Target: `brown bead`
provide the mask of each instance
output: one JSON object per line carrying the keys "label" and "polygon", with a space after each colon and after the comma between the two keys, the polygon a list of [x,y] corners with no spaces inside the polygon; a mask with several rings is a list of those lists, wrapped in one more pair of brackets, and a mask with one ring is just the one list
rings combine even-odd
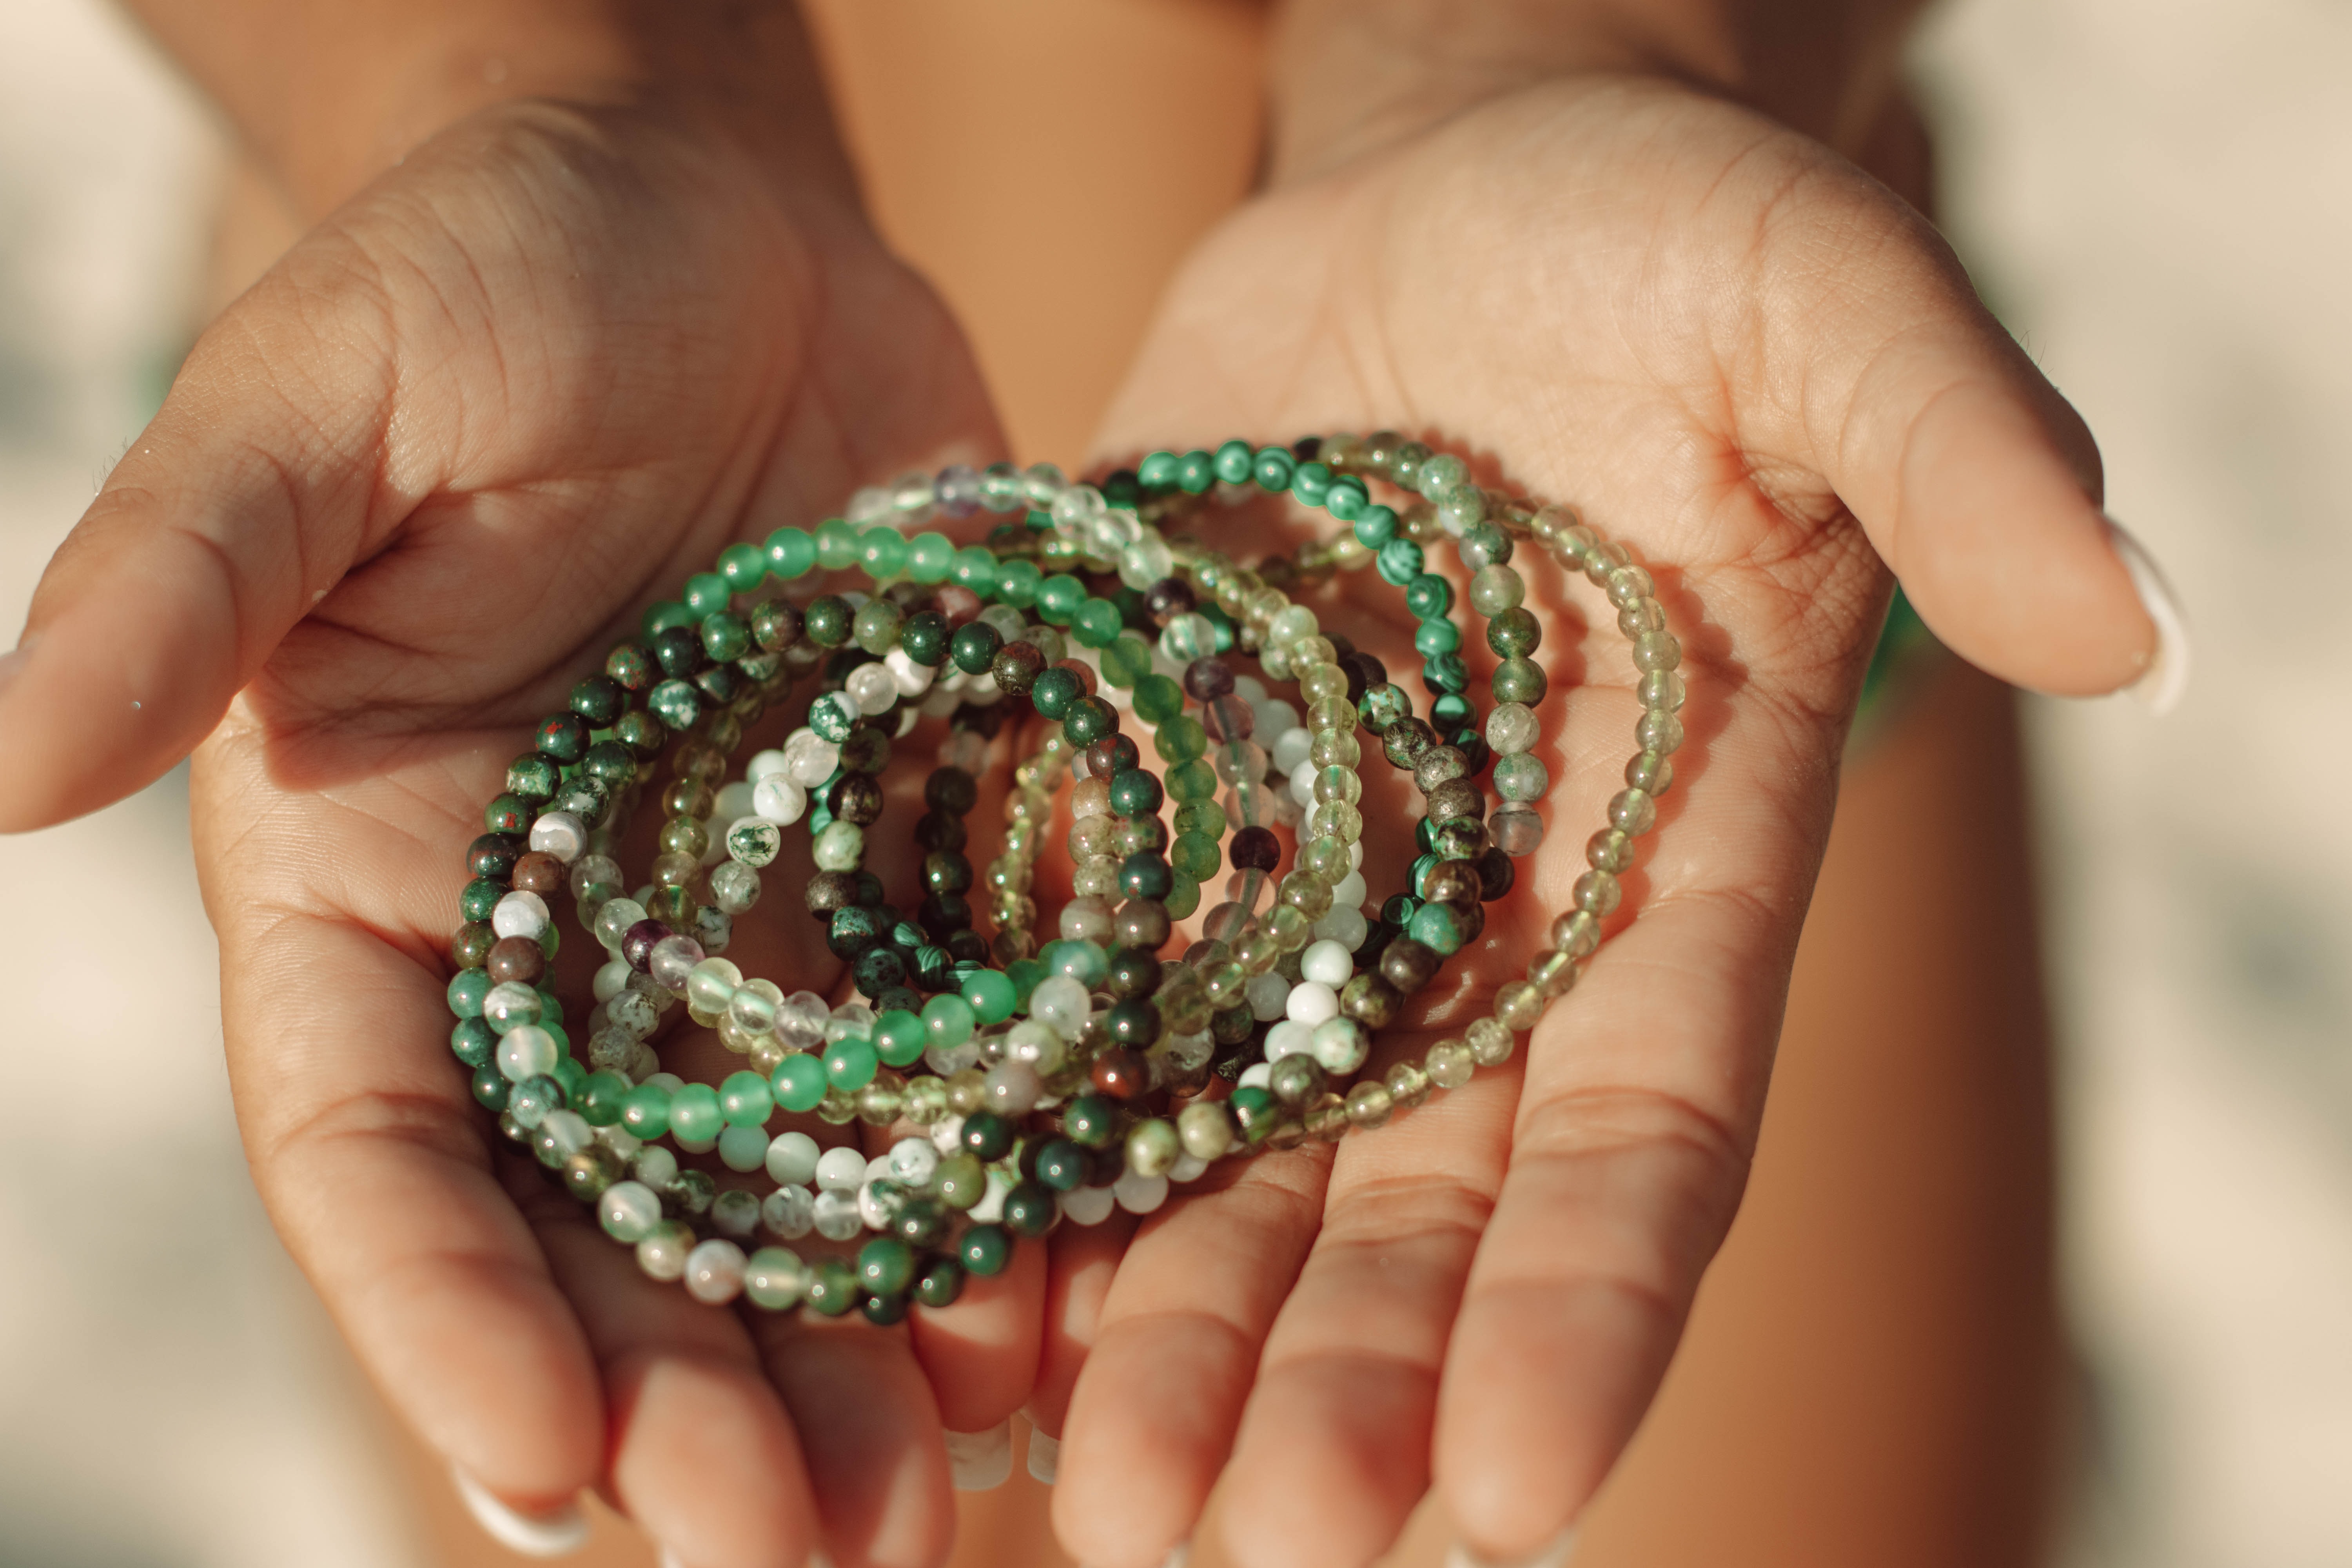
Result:
{"label": "brown bead", "polygon": [[1428,792],[1426,799],[1426,815],[1432,821],[1440,823],[1455,819],[1483,819],[1486,804],[1484,791],[1469,779],[1457,777],[1439,784]]}
{"label": "brown bead", "polygon": [[452,941],[453,960],[460,969],[484,968],[489,952],[499,940],[492,926],[488,921],[475,921],[460,926]]}
{"label": "brown bead", "polygon": [[856,904],[858,889],[856,878],[852,873],[820,870],[811,877],[804,890],[804,905],[810,914],[820,919],[828,919],[835,910]]}
{"label": "brown bead", "polygon": [[697,779],[679,778],[673,780],[664,787],[660,799],[662,814],[668,817],[689,816],[708,818],[715,806],[715,795],[709,785]]}
{"label": "brown bead", "polygon": [[1025,694],[1046,665],[1042,652],[1033,645],[1025,642],[1013,642],[1001,647],[992,661],[991,672],[996,683],[1002,689],[1015,695]]}
{"label": "brown bead", "polygon": [[827,805],[835,818],[862,826],[869,826],[880,819],[884,806],[883,790],[876,780],[866,773],[851,773],[840,777],[830,793]]}
{"label": "brown bead", "polygon": [[1150,1068],[1142,1055],[1125,1047],[1114,1047],[1096,1058],[1089,1073],[1090,1082],[1097,1092],[1120,1102],[1131,1102],[1148,1091],[1150,1085]]}
{"label": "brown bead", "polygon": [[975,618],[982,606],[979,596],[971,590],[959,584],[946,584],[939,586],[934,596],[937,609],[948,621],[951,628],[959,628]]}
{"label": "brown bead", "polygon": [[545,973],[546,963],[544,952],[537,939],[524,936],[512,936],[499,940],[489,950],[484,967],[494,983],[518,982],[528,984],[536,984]]}
{"label": "brown bead", "polygon": [[1382,952],[1380,963],[1380,973],[1402,994],[1411,994],[1428,984],[1437,973],[1441,964],[1440,955],[1424,943],[1408,937],[1401,937],[1388,945]]}
{"label": "brown bead", "polygon": [[839,763],[848,773],[868,775],[879,774],[887,766],[891,754],[891,737],[885,730],[869,726],[855,729],[839,748]]}
{"label": "brown bead", "polygon": [[1396,986],[1381,974],[1368,972],[1353,975],[1341,989],[1339,999],[1341,1014],[1370,1029],[1382,1028],[1394,1022],[1402,1005],[1402,997]]}
{"label": "brown bead", "polygon": [[538,893],[542,897],[561,891],[565,888],[568,875],[565,866],[551,855],[541,852],[531,852],[521,857],[515,865],[512,875],[512,884],[515,889]]}
{"label": "brown bead", "polygon": [[1448,860],[1439,862],[1425,874],[1422,886],[1423,896],[1428,900],[1455,906],[1457,910],[1476,905],[1483,892],[1483,882],[1475,862]]}
{"label": "brown bead", "polygon": [[1065,658],[1056,662],[1054,668],[1066,670],[1078,679],[1082,689],[1082,695],[1092,697],[1097,690],[1097,680],[1092,667],[1081,660],[1075,658]]}
{"label": "brown bead", "polygon": [[1460,750],[1451,745],[1433,745],[1421,751],[1412,761],[1415,784],[1425,794],[1433,791],[1445,783],[1465,778],[1470,771],[1467,758]]}
{"label": "brown bead", "polygon": [[1121,906],[1115,916],[1113,935],[1117,945],[1123,949],[1139,952],[1155,952],[1167,942],[1171,933],[1172,922],[1164,904],[1156,900],[1134,899]]}

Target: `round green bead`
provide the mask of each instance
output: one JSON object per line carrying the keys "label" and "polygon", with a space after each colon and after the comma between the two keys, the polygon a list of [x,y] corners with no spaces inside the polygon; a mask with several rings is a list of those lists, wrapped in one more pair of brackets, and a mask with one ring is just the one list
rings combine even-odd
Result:
{"label": "round green bead", "polygon": [[963,1149],[983,1163],[1001,1159],[1013,1149],[1016,1130],[1007,1119],[983,1110],[964,1118],[960,1135]]}
{"label": "round green bead", "polygon": [[1459,629],[1450,621],[1440,618],[1423,621],[1416,629],[1413,639],[1414,648],[1426,658],[1454,651],[1459,647],[1461,640]]}
{"label": "round green bead", "polygon": [[944,1256],[933,1256],[923,1262],[913,1289],[914,1297],[924,1305],[934,1308],[951,1306],[960,1298],[966,1272],[955,1258]]}
{"label": "round green bead", "polygon": [[1138,482],[1148,488],[1164,488],[1175,484],[1179,458],[1169,451],[1155,451],[1146,456],[1137,466]]}
{"label": "round green bead", "polygon": [[949,1050],[969,1039],[977,1026],[978,1017],[975,1007],[961,994],[946,994],[931,997],[924,1007],[922,1016],[930,1043]]}
{"label": "round green bead", "polygon": [[[1154,749],[1162,760],[1174,764],[1187,762],[1204,756],[1208,744],[1205,729],[1199,721],[1180,711],[1160,722],[1154,737]],[[1181,690],[1171,679],[1168,684],[1178,691],[1177,700],[1181,707]],[[1169,678],[1156,676],[1150,679],[1161,680]]]}
{"label": "round green bead", "polygon": [[929,1043],[929,1037],[922,1016],[908,1009],[893,1009],[880,1014],[876,1026],[876,1043],[881,1062],[893,1068],[907,1067],[920,1058]]}
{"label": "round green bead", "polygon": [[634,1136],[645,1141],[655,1140],[669,1130],[670,1093],[665,1087],[654,1084],[642,1084],[632,1088],[623,1100],[621,1124]]}
{"label": "round green bead", "polygon": [[1076,1144],[1066,1140],[1058,1139],[1047,1142],[1038,1152],[1036,1163],[1036,1180],[1043,1185],[1055,1192],[1071,1192],[1082,1184],[1089,1163],[1087,1152]]}
{"label": "round green bead", "polygon": [[823,1058],[824,1076],[833,1088],[850,1093],[862,1089],[874,1080],[879,1065],[878,1052],[870,1041],[852,1037],[834,1042],[827,1047]]}
{"label": "round green bead", "polygon": [[859,561],[862,543],[859,528],[844,519],[835,518],[824,521],[815,531],[814,537],[817,564],[826,570],[836,571],[848,568]]}
{"label": "round green bead", "polygon": [[1081,1094],[1068,1101],[1063,1110],[1063,1128],[1065,1136],[1073,1142],[1087,1149],[1106,1148],[1119,1131],[1119,1112],[1110,1101],[1094,1094]]}
{"label": "round green bead", "polygon": [[1058,1205],[1053,1192],[1037,1182],[1017,1183],[1006,1194],[1003,1205],[1003,1226],[1016,1236],[1032,1238],[1044,1237],[1052,1226],[1058,1213]]}
{"label": "round green bead", "polygon": [[732,590],[726,578],[716,572],[691,575],[685,584],[684,601],[688,610],[698,619],[728,607]]}
{"label": "round green bead", "polygon": [[959,1245],[959,1260],[970,1274],[984,1278],[997,1276],[1008,1265],[1013,1247],[1013,1238],[1003,1227],[992,1224],[971,1226],[964,1234]]}
{"label": "round green bead", "polygon": [[1031,688],[1030,698],[1034,710],[1040,716],[1052,721],[1061,721],[1066,717],[1072,705],[1085,695],[1083,686],[1077,676],[1069,670],[1057,668],[1048,668],[1038,674]]}
{"label": "round green bead", "polygon": [[717,565],[733,593],[748,593],[759,587],[768,574],[768,556],[761,547],[746,542],[738,542],[729,546],[720,552]]}
{"label": "round green bead", "polygon": [[878,583],[899,575],[905,569],[908,553],[908,540],[897,529],[884,525],[872,525],[859,534],[859,563],[869,576]]}
{"label": "round green bead", "polygon": [[483,1012],[484,1000],[494,984],[484,969],[461,970],[448,984],[446,994],[448,1006],[453,1014],[461,1019],[480,1017]]}
{"label": "round green bead", "polygon": [[1549,790],[1548,770],[1539,759],[1528,752],[1514,752],[1496,759],[1494,763],[1494,780],[1497,791],[1506,800],[1525,802],[1541,800]]}
{"label": "round green bead", "polygon": [[1074,746],[1086,746],[1119,731],[1119,721],[1116,711],[1108,701],[1098,696],[1083,696],[1070,702],[1063,721],[1065,737]]}
{"label": "round green bead", "polygon": [[502,794],[491,801],[485,809],[483,821],[487,831],[519,834],[527,833],[535,815],[529,804],[514,794]]}
{"label": "round green bead", "polygon": [[1424,573],[1410,581],[1405,586],[1405,602],[1408,611],[1419,619],[1426,620],[1445,616],[1452,610],[1454,600],[1453,588],[1446,579],[1436,574]]}
{"label": "round green bead", "polygon": [[1221,863],[1221,853],[1216,838],[1200,834],[1187,832],[1177,835],[1169,849],[1169,860],[1173,868],[1199,883],[1214,876]]}
{"label": "round green bead", "polygon": [[1539,703],[1545,694],[1548,684],[1544,672],[1533,660],[1523,657],[1508,658],[1498,666],[1492,678],[1491,688],[1497,703],[1518,702],[1531,707]]}
{"label": "round green bead", "polygon": [[728,1125],[757,1128],[765,1124],[774,1110],[774,1100],[769,1080],[755,1071],[740,1070],[730,1075],[721,1082],[718,1092],[721,1113]]}
{"label": "round green bead", "polygon": [[1441,955],[1450,955],[1459,951],[1464,940],[1458,918],[1450,907],[1433,902],[1425,904],[1416,910],[1407,927],[1407,935],[1426,945]]}
{"label": "round green bead", "polygon": [[1420,544],[1407,539],[1398,538],[1381,547],[1375,557],[1376,569],[1382,579],[1394,586],[1403,587],[1424,574],[1424,555]]}
{"label": "round green bead", "polygon": [[842,1317],[857,1305],[862,1295],[856,1270],[844,1259],[827,1257],[817,1260],[811,1267],[805,1289],[804,1299],[811,1309],[826,1317]]}
{"label": "round green bead", "polygon": [[1110,808],[1118,816],[1132,817],[1157,814],[1162,802],[1163,793],[1160,779],[1142,768],[1121,769],[1109,779],[1108,787]]}
{"label": "round green bead", "polygon": [[1257,454],[1246,442],[1236,439],[1224,442],[1213,455],[1213,463],[1217,479],[1230,484],[1246,483],[1253,478]]}
{"label": "round green bead", "polygon": [[620,1124],[627,1096],[633,1091],[632,1086],[620,1074],[608,1070],[599,1070],[587,1076],[574,1101],[582,1116],[591,1126],[602,1127]]}
{"label": "round green bead", "polygon": [[946,661],[950,645],[950,629],[945,617],[935,611],[922,611],[905,618],[900,634],[900,646],[914,663],[935,669]]}
{"label": "round green bead", "polygon": [[942,534],[936,531],[928,531],[918,535],[908,542],[905,567],[908,573],[916,582],[928,584],[944,581],[953,569],[957,547]]}
{"label": "round green bead", "polygon": [[[1138,689],[1139,683],[1151,673],[1151,649],[1139,637],[1120,635],[1103,647],[1100,662],[1102,675],[1106,683],[1118,689]],[[1142,713],[1139,703],[1138,715],[1154,722],[1158,721]]]}
{"label": "round green bead", "polygon": [[1499,611],[1489,619],[1486,634],[1490,648],[1505,660],[1525,658],[1536,652],[1541,639],[1540,626],[1534,615],[1524,607],[1514,606]]}
{"label": "round green bead", "polygon": [[814,1110],[825,1097],[829,1085],[826,1070],[823,1061],[815,1056],[797,1054],[786,1057],[771,1076],[771,1089],[776,1103],[788,1112],[802,1113]]}
{"label": "round green bead", "polygon": [[487,1109],[494,1112],[507,1110],[512,1092],[512,1086],[494,1064],[478,1068],[473,1075],[470,1087],[475,1099]]}
{"label": "round green bead", "polygon": [[902,1240],[883,1236],[866,1242],[857,1254],[857,1272],[860,1287],[877,1296],[898,1295],[913,1283],[916,1261],[912,1251]]}
{"label": "round green bead", "polygon": [[1252,477],[1262,489],[1269,492],[1279,493],[1290,488],[1296,470],[1296,460],[1289,449],[1279,447],[1265,447],[1257,451],[1253,465]]}
{"label": "round green bead", "polygon": [[669,1111],[670,1131],[680,1140],[697,1142],[715,1139],[723,1129],[725,1121],[717,1091],[708,1084],[689,1083],[672,1092]]}
{"label": "round green bead", "polygon": [[856,645],[866,652],[879,656],[887,653],[897,644],[905,622],[904,611],[887,598],[874,598],[856,609],[852,621],[851,637]]}
{"label": "round green bead", "polygon": [[957,584],[967,589],[984,601],[999,596],[999,563],[993,554],[985,546],[974,545],[958,550],[951,575]]}
{"label": "round green bead", "polygon": [[1077,606],[1071,622],[1073,637],[1084,647],[1105,649],[1116,640],[1123,628],[1123,618],[1117,605],[1106,600],[1089,597]]}
{"label": "round green bead", "polygon": [[781,581],[791,581],[804,575],[816,564],[815,542],[805,531],[795,526],[776,529],[766,539],[764,546],[769,570]]}
{"label": "round green bead", "polygon": [[1172,678],[1154,673],[1144,673],[1133,681],[1133,705],[1138,717],[1147,723],[1163,728],[1181,715],[1184,698],[1181,686]]}
{"label": "round green bead", "polygon": [[1385,505],[1374,503],[1365,506],[1351,523],[1357,541],[1368,549],[1377,552],[1396,537],[1398,520],[1393,510]]}
{"label": "round green bead", "polygon": [[675,601],[666,601],[649,606],[641,620],[641,633],[648,641],[664,631],[676,627],[694,626],[700,617],[684,604]]}
{"label": "round green bead", "polygon": [[1001,972],[983,969],[967,977],[961,987],[961,994],[980,1021],[988,1024],[1000,1023],[1012,1016],[1016,1007],[1016,994],[1013,981]]}
{"label": "round green bead", "polygon": [[1166,772],[1164,785],[1167,795],[1181,804],[1213,799],[1219,794],[1220,784],[1214,767],[1202,756],[1171,765]]}
{"label": "round green bead", "polygon": [[996,597],[1012,608],[1026,610],[1033,607],[1043,579],[1041,569],[1032,561],[1017,559],[1003,563],[996,570]]}

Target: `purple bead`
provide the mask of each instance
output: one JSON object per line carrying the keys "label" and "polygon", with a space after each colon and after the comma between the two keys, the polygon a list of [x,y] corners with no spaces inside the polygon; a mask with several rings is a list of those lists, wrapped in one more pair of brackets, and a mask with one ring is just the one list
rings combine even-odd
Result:
{"label": "purple bead", "polygon": [[1249,704],[1227,694],[1207,702],[1204,717],[1204,725],[1209,737],[1221,742],[1244,741],[1253,734],[1255,721],[1254,711]]}
{"label": "purple bead", "polygon": [[1210,657],[1195,660],[1187,667],[1183,678],[1184,689],[1194,700],[1205,703],[1234,691],[1235,681],[1230,669],[1220,658]]}
{"label": "purple bead", "polygon": [[1234,836],[1229,851],[1230,863],[1238,870],[1273,871],[1279,863],[1281,852],[1278,840],[1269,829],[1263,826],[1249,826],[1242,829]]}
{"label": "purple bead", "polygon": [[641,973],[647,971],[651,952],[654,946],[666,938],[675,934],[671,928],[657,920],[648,919],[633,924],[625,934],[621,947],[621,955],[633,970]]}
{"label": "purple bead", "polygon": [[940,508],[950,516],[959,517],[968,516],[980,508],[982,495],[982,479],[978,472],[968,465],[954,465],[940,471],[937,479],[936,490]]}

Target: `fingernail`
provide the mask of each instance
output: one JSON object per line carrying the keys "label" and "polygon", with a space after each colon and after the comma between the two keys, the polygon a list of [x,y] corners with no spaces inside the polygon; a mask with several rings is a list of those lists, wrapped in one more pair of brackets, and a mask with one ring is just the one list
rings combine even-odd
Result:
{"label": "fingernail", "polygon": [[1026,1461],[1029,1473],[1038,1481],[1049,1486],[1055,1485],[1057,1474],[1059,1441],[1033,1427],[1028,1438]]}
{"label": "fingernail", "polygon": [[1479,1555],[1465,1544],[1456,1543],[1452,1549],[1446,1561],[1446,1568],[1564,1568],[1570,1559],[1575,1542],[1575,1529],[1570,1527],[1560,1534],[1550,1545],[1519,1563],[1507,1564]]}
{"label": "fingernail", "polygon": [[972,1492],[992,1490],[1007,1483],[1012,1470],[1012,1447],[1009,1419],[983,1431],[972,1433],[944,1432],[944,1437],[954,1489]]}
{"label": "fingernail", "polygon": [[1162,1568],[1189,1568],[1190,1559],[1189,1542],[1179,1542],[1163,1561]]}
{"label": "fingernail", "polygon": [[2191,657],[2187,622],[2179,601],[2158,565],[2136,537],[2114,520],[2107,519],[2110,540],[2158,633],[2158,649],[2148,669],[2128,689],[2134,698],[2158,717],[2170,711],[2178,703],[2189,679]]}
{"label": "fingernail", "polygon": [[659,1560],[660,1568],[686,1568],[684,1562],[674,1550],[665,1546],[661,1549]]}
{"label": "fingernail", "polygon": [[452,1474],[458,1494],[478,1523],[497,1543],[523,1555],[548,1558],[570,1554],[583,1548],[590,1539],[591,1528],[585,1515],[576,1505],[568,1503],[549,1513],[529,1516],[511,1508],[461,1469],[453,1468]]}

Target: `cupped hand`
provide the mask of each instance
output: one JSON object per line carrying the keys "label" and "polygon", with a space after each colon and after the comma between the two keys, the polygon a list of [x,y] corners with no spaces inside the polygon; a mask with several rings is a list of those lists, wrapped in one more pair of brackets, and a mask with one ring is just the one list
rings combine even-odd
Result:
{"label": "cupped hand", "polygon": [[[170,395],[48,570],[0,708],[14,755],[0,789],[5,826],[32,826],[123,795],[194,746],[194,811],[205,894],[222,944],[225,1023],[240,1122],[257,1180],[280,1231],[391,1403],[440,1455],[526,1513],[599,1486],[691,1568],[797,1568],[820,1546],[841,1563],[935,1562],[953,1531],[940,1426],[977,1431],[1007,1416],[1029,1385],[1042,1268],[1013,1272],[904,1331],[716,1311],[642,1277],[581,1206],[503,1153],[447,1052],[444,985],[465,847],[528,732],[642,610],[732,541],[824,515],[855,486],[915,464],[993,458],[1002,441],[962,338],[928,289],[880,251],[841,182],[789,177],[679,115],[522,102],[483,112],[441,133],[319,226],[202,336]],[[796,914],[752,970],[818,984],[837,968]]]}
{"label": "cupped hand", "polygon": [[[1226,1547],[1251,1568],[1343,1568],[1376,1558],[1432,1481],[1470,1545],[1510,1561],[1555,1539],[1600,1484],[1653,1396],[1748,1173],[1796,941],[1832,813],[1843,740],[1895,573],[1942,640],[1994,674],[2048,691],[2103,693],[2143,676],[2158,640],[2101,518],[2096,452],[2084,426],[1983,309],[1948,250],[1911,208],[1822,147],[1722,100],[1636,78],[1588,78],[1522,90],[1256,199],[1207,238],[1175,283],[1104,434],[1105,453],[1386,426],[1463,451],[1525,493],[1569,503],[1649,566],[1685,656],[1686,743],[1610,938],[1510,1062],[1370,1133],[1258,1160],[1236,1184],[1154,1215],[1076,1318],[1084,1370],[1042,1391],[1049,1426],[1066,1396],[1055,1522],[1076,1556],[1105,1568],[1152,1565],[1192,1531],[1213,1483],[1227,1479]],[[1462,952],[1406,1051],[1460,1030],[1538,950],[1634,747],[1633,670],[1611,611],[1526,545],[1517,560],[1544,609],[1549,834],[1474,949]],[[1398,594],[1364,575],[1305,601],[1354,636],[1370,604],[1405,626]],[[1206,533],[1246,558],[1265,544]]]}

